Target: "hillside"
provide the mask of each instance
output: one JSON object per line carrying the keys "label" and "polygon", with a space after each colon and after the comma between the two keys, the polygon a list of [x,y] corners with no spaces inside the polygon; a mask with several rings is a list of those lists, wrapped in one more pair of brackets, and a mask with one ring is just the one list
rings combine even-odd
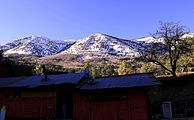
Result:
{"label": "hillside", "polygon": [[68,48],[69,48],[70,45],[74,43],[74,41],[66,41],[52,40],[48,38],[44,37],[40,37],[36,36],[32,35],[34,36],[27,37],[20,39],[18,39],[3,45],[0,47],[6,52],[4,53],[8,55],[13,54],[18,54],[33,55],[46,56],[56,54]]}

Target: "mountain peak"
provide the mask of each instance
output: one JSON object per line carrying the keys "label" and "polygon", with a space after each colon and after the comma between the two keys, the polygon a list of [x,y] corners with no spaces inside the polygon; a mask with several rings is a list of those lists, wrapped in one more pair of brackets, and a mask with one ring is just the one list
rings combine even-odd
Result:
{"label": "mountain peak", "polygon": [[74,43],[74,42],[65,41],[53,40],[50,39],[45,37],[41,37],[34,35],[31,36],[22,38],[23,39],[18,39],[8,43],[0,47],[5,51],[5,54],[32,54],[44,56],[56,54],[68,48],[69,48],[70,45]]}
{"label": "mountain peak", "polygon": [[31,38],[31,40],[40,39],[50,40],[50,39],[44,36],[31,35],[29,38]]}
{"label": "mountain peak", "polygon": [[104,35],[106,34],[100,33],[93,33],[95,34],[91,34],[91,36],[97,36]]}
{"label": "mountain peak", "polygon": [[[91,58],[99,57],[116,56],[135,56],[138,54],[137,51],[137,45],[135,42],[128,40],[126,40],[114,37],[106,34],[100,33],[95,33],[97,34],[93,34],[85,38],[79,40],[68,49],[62,53],[79,54],[83,54],[87,56],[91,56]],[[87,57],[86,58],[87,60]]]}
{"label": "mountain peak", "polygon": [[31,37],[30,35],[31,39],[35,39],[39,37],[36,35],[31,35]]}
{"label": "mountain peak", "polygon": [[110,35],[102,33],[94,33],[96,34],[91,34],[91,36],[110,36]]}
{"label": "mountain peak", "polygon": [[116,37],[103,33],[94,33],[96,34],[92,34],[89,36],[100,37],[109,37],[116,38]]}
{"label": "mountain peak", "polygon": [[96,34],[92,34],[86,37],[87,38],[91,38],[92,36],[92,38],[96,37],[100,38],[98,37],[107,37],[108,35],[101,33],[94,33]]}

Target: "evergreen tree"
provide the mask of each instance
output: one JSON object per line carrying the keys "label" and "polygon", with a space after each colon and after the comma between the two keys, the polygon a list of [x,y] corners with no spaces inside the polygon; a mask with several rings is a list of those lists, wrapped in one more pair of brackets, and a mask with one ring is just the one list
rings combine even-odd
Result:
{"label": "evergreen tree", "polygon": [[92,76],[93,74],[96,78],[97,77],[101,76],[101,68],[98,66],[94,66],[92,69]]}
{"label": "evergreen tree", "polygon": [[93,76],[92,75],[92,67],[88,61],[87,64],[86,62],[84,66],[81,70],[81,72],[85,70],[86,67],[88,67],[89,71],[89,77]]}
{"label": "evergreen tree", "polygon": [[43,75],[43,69],[41,65],[36,65],[34,70],[33,70],[35,75]]}
{"label": "evergreen tree", "polygon": [[153,65],[153,63],[145,63],[145,65],[144,63],[140,69],[140,72],[143,73],[155,72],[157,70],[156,66]]}
{"label": "evergreen tree", "polygon": [[126,62],[126,60],[123,60],[120,65],[118,69],[118,74],[121,75],[125,75],[133,73],[133,71],[130,66],[129,63]]}
{"label": "evergreen tree", "polygon": [[109,65],[107,66],[106,67],[106,74],[107,76],[111,76],[115,75],[114,65],[113,67],[113,65]]}

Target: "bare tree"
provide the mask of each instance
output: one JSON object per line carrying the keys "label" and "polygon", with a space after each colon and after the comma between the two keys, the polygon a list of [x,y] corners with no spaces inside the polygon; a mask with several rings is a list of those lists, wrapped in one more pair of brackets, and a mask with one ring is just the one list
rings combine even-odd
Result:
{"label": "bare tree", "polygon": [[[143,60],[146,62],[151,62],[162,67],[165,70],[170,73],[175,77],[176,75],[177,66],[177,62],[181,56],[182,55],[190,52],[191,50],[191,44],[188,44],[186,34],[187,36],[189,32],[186,29],[186,27],[182,26],[178,23],[168,22],[160,22],[160,26],[158,30],[153,34],[151,34],[153,38],[154,38],[160,42],[155,42],[149,45],[149,47],[147,47],[140,51],[141,56],[141,60]],[[167,61],[168,59],[169,61],[170,68],[166,66],[165,65]]]}

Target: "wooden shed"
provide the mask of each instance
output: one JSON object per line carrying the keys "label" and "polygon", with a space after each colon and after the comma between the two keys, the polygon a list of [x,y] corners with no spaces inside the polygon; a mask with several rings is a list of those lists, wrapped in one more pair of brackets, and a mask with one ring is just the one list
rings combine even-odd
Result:
{"label": "wooden shed", "polygon": [[[155,87],[150,90],[150,101],[152,104],[152,112],[153,118],[157,119],[158,118],[176,118],[189,119],[190,117],[193,118],[194,116],[194,74],[187,74],[182,76],[176,77],[161,77],[157,79],[163,84],[160,86]],[[164,107],[165,103],[170,103],[168,109],[166,109],[165,105]],[[166,116],[167,113],[171,115]]]}
{"label": "wooden shed", "polygon": [[107,77],[91,79],[86,82],[83,86],[81,86],[79,91],[75,92],[73,97],[74,103],[73,101],[74,107],[74,117],[78,119],[79,120],[148,120],[149,118],[149,104],[147,91],[149,86],[157,85],[161,84],[150,74],[132,74],[134,75],[119,76]]}
{"label": "wooden shed", "polygon": [[0,78],[0,106],[5,106],[7,111],[6,117],[12,119],[24,119],[28,118],[32,119],[51,118],[72,118],[73,116],[73,91],[76,85],[83,79],[87,76],[85,71],[81,73],[62,74],[54,75],[48,75],[46,80],[44,76],[36,76],[16,77],[4,78]]}

